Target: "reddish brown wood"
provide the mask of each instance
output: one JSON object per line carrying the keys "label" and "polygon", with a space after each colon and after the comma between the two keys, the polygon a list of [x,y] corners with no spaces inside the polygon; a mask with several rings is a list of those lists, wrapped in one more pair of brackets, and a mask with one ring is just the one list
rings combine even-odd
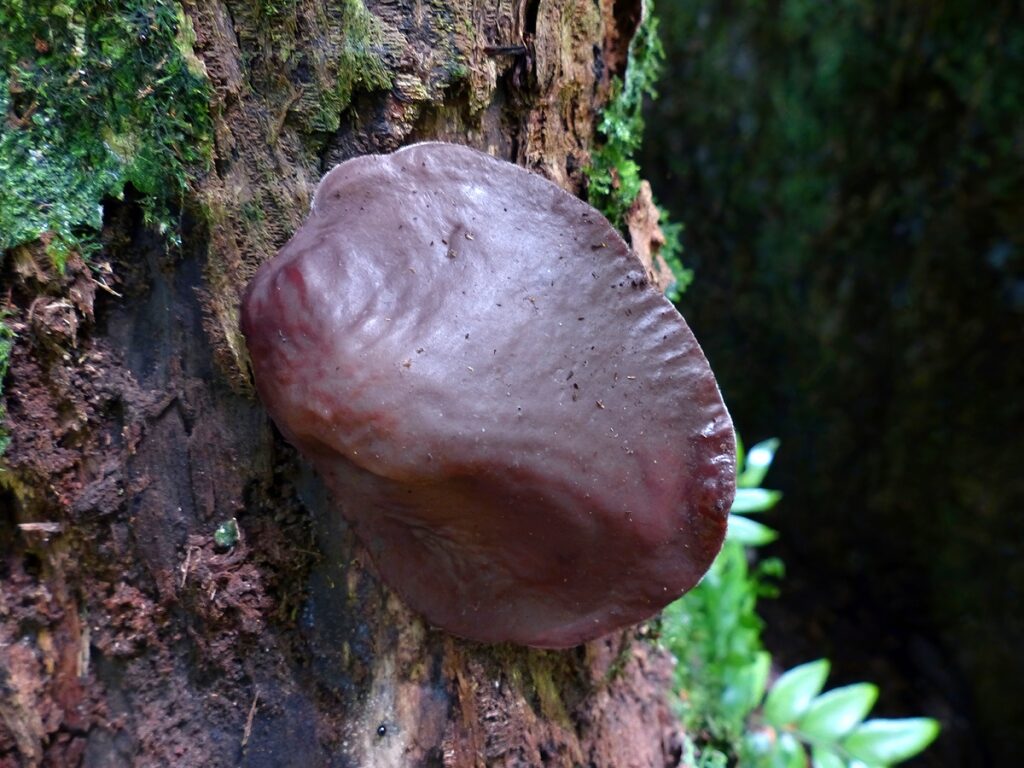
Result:
{"label": "reddish brown wood", "polygon": [[[64,276],[52,272],[41,244],[20,248],[3,260],[3,303],[18,334],[5,394],[11,443],[0,483],[0,766],[665,766],[679,763],[678,733],[665,701],[670,662],[636,630],[571,651],[549,652],[468,643],[427,628],[365,570],[365,558],[332,510],[322,484],[276,433],[250,390],[237,310],[242,286],[300,225],[320,175],[342,159],[430,138],[451,139],[495,152],[578,192],[613,60],[621,68],[622,14],[605,1],[427,3],[370,1],[376,53],[388,71],[391,87],[356,87],[345,109],[324,112],[345,60],[349,0],[298,0],[293,4],[235,0],[189,0],[183,5],[196,33],[196,53],[213,83],[216,161],[191,198],[179,253],[146,228],[132,199],[107,205],[102,250],[89,268],[73,258]],[[237,547],[221,552],[212,541],[217,526],[234,517],[242,534]],[[92,269],[106,270],[117,295],[96,289]],[[22,523],[52,523],[52,528],[20,530]]]}

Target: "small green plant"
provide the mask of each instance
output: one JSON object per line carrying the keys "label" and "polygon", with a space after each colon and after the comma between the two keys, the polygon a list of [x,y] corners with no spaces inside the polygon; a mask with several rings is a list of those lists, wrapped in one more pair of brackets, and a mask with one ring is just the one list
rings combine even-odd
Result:
{"label": "small green plant", "polygon": [[741,749],[746,764],[759,768],[777,766],[804,766],[809,749],[813,768],[884,768],[912,757],[928,746],[938,736],[938,722],[928,718],[882,719],[864,720],[878,697],[878,687],[868,683],[858,683],[822,692],[830,667],[828,660],[822,659],[793,668],[778,678],[766,695],[745,736]]}
{"label": "small green plant", "polygon": [[768,544],[778,536],[773,529],[746,516],[766,512],[779,502],[781,494],[760,487],[779,445],[776,439],[754,445],[746,455],[739,440],[737,490],[724,547],[702,582],[685,597],[667,607],[662,618],[661,642],[679,659],[676,669],[677,710],[687,732],[687,763],[702,768],[724,768],[728,765],[764,768],[885,768],[920,753],[938,734],[938,723],[927,718],[865,720],[879,693],[875,685],[861,683],[822,692],[830,664],[825,659],[796,667],[781,675],[769,689],[772,659],[760,640],[763,623],[756,613],[757,598],[776,593],[773,580],[782,575],[782,562],[771,557],[752,566],[749,548]]}
{"label": "small green plant", "polygon": [[237,521],[234,517],[221,523],[215,531],[213,536],[216,546],[223,549],[229,549],[235,547],[241,536]]}
{"label": "small green plant", "polygon": [[[641,182],[640,167],[634,158],[641,145],[644,127],[642,112],[645,98],[657,96],[655,85],[660,75],[664,59],[664,52],[658,34],[658,25],[651,0],[646,0],[642,19],[630,43],[624,80],[616,77],[612,82],[611,97],[598,126],[601,141],[592,154],[592,161],[587,171],[589,201],[605,215],[614,226],[624,230],[626,214],[639,193]],[[673,272],[675,283],[666,291],[669,298],[676,302],[692,279],[692,272],[684,267],[680,259],[682,249],[680,237],[683,225],[665,221],[663,212],[661,227],[666,240],[660,252]]]}
{"label": "small green plant", "polygon": [[723,549],[700,584],[683,599],[669,605],[663,614],[662,640],[679,660],[674,678],[681,697],[676,706],[688,733],[703,733],[706,750],[734,753],[746,727],[746,717],[756,704],[769,673],[771,659],[761,643],[762,621],[755,611],[758,597],[775,593],[772,580],[782,575],[782,564],[777,558],[765,559],[752,566],[745,547],[767,543],[777,537],[773,529],[735,513],[756,514],[770,509],[782,498],[780,493],[759,488],[779,443],[770,440],[754,446],[745,456],[742,442],[738,441],[738,488]]}

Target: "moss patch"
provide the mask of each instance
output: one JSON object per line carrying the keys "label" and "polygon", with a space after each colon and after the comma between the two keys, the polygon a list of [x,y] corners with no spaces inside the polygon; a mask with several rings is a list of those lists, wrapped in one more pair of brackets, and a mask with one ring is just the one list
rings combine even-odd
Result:
{"label": "moss patch", "polygon": [[3,391],[3,382],[9,366],[9,359],[14,340],[14,335],[11,329],[3,321],[2,315],[0,315],[0,458],[5,452],[10,440],[3,423],[6,417],[6,409],[2,401]]}
{"label": "moss patch", "polygon": [[211,153],[211,122],[208,110],[208,81],[193,52],[193,31],[179,4],[169,0],[0,0],[0,28],[5,29],[5,42],[0,52],[0,173],[6,189],[0,200],[0,252],[50,233],[48,249],[56,264],[62,266],[70,250],[89,251],[102,221],[102,201],[105,196],[120,197],[128,183],[142,193],[146,220],[174,237],[173,211],[179,207],[193,172],[206,166]]}
{"label": "moss patch", "polygon": [[362,0],[343,0],[345,41],[341,54],[337,86],[334,93],[343,110],[349,104],[353,91],[358,87],[368,91],[378,89],[389,89],[392,85],[391,75],[380,51],[383,41],[383,29],[379,20],[367,10]]}
{"label": "moss patch", "polygon": [[[640,167],[634,157],[640,148],[644,132],[643,107],[645,98],[656,98],[655,86],[663,69],[664,53],[658,34],[658,25],[651,0],[646,0],[644,15],[629,46],[627,65],[624,79],[614,78],[611,97],[598,126],[600,141],[592,156],[592,162],[587,171],[589,202],[604,213],[617,228],[624,231],[626,214],[637,197],[642,180]],[[666,240],[660,251],[674,274],[677,283],[668,290],[669,297],[676,300],[692,279],[691,271],[683,267],[681,260],[681,224],[665,222],[663,215],[661,227]]]}
{"label": "moss patch", "polygon": [[318,93],[321,108],[311,117],[310,126],[313,130],[330,133],[338,129],[342,114],[351,102],[353,94],[356,90],[369,91],[390,89],[393,84],[388,62],[384,27],[379,19],[366,8],[362,0],[341,0],[335,13],[339,14],[337,18],[332,20],[343,33],[343,40],[337,59],[325,63],[328,87]]}

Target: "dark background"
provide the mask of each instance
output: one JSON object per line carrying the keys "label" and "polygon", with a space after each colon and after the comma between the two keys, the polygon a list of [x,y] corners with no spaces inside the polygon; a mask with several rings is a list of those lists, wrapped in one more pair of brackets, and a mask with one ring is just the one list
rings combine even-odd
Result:
{"label": "dark background", "polygon": [[1024,415],[1024,14],[1019,2],[875,2],[800,0],[721,2],[658,0],[667,61],[660,98],[649,111],[642,167],[672,219],[684,222],[684,261],[697,275],[681,306],[712,362],[738,428],[748,443],[778,435],[783,443],[766,485],[784,490],[785,499],[769,519],[783,534],[773,550],[788,566],[780,600],[762,602],[767,644],[783,667],[826,655],[835,663],[830,685],[869,679],[883,689],[875,713],[890,716],[930,715],[943,721],[941,738],[915,765],[1018,765],[1024,746]]}

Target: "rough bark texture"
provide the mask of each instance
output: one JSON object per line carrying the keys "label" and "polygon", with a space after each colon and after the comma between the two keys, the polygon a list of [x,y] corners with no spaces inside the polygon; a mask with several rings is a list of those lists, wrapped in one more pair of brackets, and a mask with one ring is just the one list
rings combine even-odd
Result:
{"label": "rough bark texture", "polygon": [[[2,279],[8,322],[18,333],[6,389],[10,442],[0,489],[0,766],[288,766],[665,766],[679,763],[679,737],[664,698],[671,666],[638,629],[562,653],[473,644],[428,628],[365,571],[359,549],[315,476],[278,437],[250,392],[237,316],[238,297],[251,273],[287,239],[303,218],[321,174],[342,159],[432,137],[466,143],[529,167],[578,193],[595,119],[639,16],[638,4],[571,0],[467,3],[337,0],[202,0],[184,5],[215,92],[216,164],[198,187],[181,251],[172,253],[145,227],[132,201],[107,205],[102,252],[89,268],[73,258],[64,276],[53,273],[41,247],[23,247],[6,259]],[[242,535],[234,549],[217,548],[212,533],[235,517]]]}

